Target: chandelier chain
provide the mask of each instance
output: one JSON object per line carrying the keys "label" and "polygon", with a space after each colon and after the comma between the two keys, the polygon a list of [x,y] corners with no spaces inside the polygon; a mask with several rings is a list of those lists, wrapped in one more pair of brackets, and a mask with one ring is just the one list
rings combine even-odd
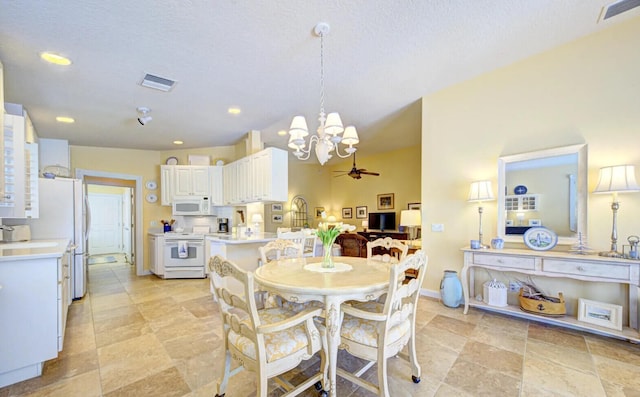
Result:
{"label": "chandelier chain", "polygon": [[325,112],[324,109],[324,99],[325,95],[324,84],[324,33],[320,33],[320,76],[321,85],[320,90],[320,109],[321,117],[324,117]]}

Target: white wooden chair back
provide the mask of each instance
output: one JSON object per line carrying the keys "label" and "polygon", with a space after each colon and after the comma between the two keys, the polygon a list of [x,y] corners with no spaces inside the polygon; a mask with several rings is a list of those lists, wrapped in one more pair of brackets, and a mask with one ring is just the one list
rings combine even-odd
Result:
{"label": "white wooden chair back", "polygon": [[[367,243],[367,258],[387,262],[391,262],[393,258],[395,261],[402,261],[407,255],[409,247],[405,244],[398,240],[387,237],[385,238],[380,238]],[[373,255],[373,248],[377,247],[384,248],[389,252],[387,253]]]}
{"label": "white wooden chair back", "polygon": [[273,260],[276,260],[282,258],[291,258],[302,257],[303,252],[303,248],[302,244],[298,243],[293,240],[283,239],[280,238],[269,242],[265,245],[258,248],[260,254],[261,264],[265,264]]}

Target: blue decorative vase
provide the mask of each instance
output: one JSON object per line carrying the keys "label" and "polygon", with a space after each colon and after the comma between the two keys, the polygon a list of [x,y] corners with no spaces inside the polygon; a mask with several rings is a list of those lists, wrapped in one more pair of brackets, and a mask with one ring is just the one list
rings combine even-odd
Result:
{"label": "blue decorative vase", "polygon": [[463,301],[462,285],[457,275],[457,272],[452,270],[445,270],[444,275],[441,281],[440,288],[440,293],[442,302],[445,306],[453,308],[457,308]]}

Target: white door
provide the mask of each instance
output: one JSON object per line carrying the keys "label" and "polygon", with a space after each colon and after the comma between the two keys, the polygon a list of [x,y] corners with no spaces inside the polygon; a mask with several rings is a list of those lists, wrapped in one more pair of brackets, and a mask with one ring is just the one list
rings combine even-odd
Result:
{"label": "white door", "polygon": [[89,251],[93,255],[97,255],[111,253],[118,253],[122,252],[122,196],[111,194],[89,193],[88,197],[92,214],[91,235],[89,239]]}
{"label": "white door", "polygon": [[132,243],[133,229],[134,221],[132,217],[132,213],[131,209],[133,204],[133,193],[132,189],[128,188],[123,191],[122,198],[122,236],[123,248],[122,252],[125,254],[128,259],[132,259]]}

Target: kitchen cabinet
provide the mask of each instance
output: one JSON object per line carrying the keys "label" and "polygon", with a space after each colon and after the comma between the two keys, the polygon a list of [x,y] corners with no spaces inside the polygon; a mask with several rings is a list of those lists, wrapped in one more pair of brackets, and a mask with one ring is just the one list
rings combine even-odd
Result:
{"label": "kitchen cabinet", "polygon": [[287,152],[276,148],[269,148],[224,166],[224,201],[226,205],[242,204],[251,202],[288,201],[288,161]]}
{"label": "kitchen cabinet", "polygon": [[210,192],[209,183],[209,166],[174,166],[174,196],[208,196]]}
{"label": "kitchen cabinet", "polygon": [[[21,105],[6,103],[7,111],[4,115],[4,120],[2,138],[2,161],[4,165],[2,169],[2,181],[3,189],[0,195],[0,217],[11,218],[38,218],[38,190],[37,186],[38,172],[38,144],[26,142],[33,139],[35,131],[27,113]],[[26,139],[28,134],[30,138]]]}
{"label": "kitchen cabinet", "polygon": [[223,166],[211,166],[209,169],[209,186],[210,190],[209,195],[211,205],[218,206],[224,206],[224,191],[223,170]]}
{"label": "kitchen cabinet", "polygon": [[209,197],[211,193],[211,181],[210,170],[217,167],[205,166],[195,166],[187,165],[179,166],[163,165],[161,168],[161,181],[160,185],[161,193],[161,204],[169,206],[171,205],[175,197]]}
{"label": "kitchen cabinet", "polygon": [[148,247],[149,269],[151,272],[159,276],[164,276],[163,255],[164,237],[153,235],[148,235]]}
{"label": "kitchen cabinet", "polygon": [[161,205],[167,206],[171,206],[173,200],[174,172],[174,166],[161,166],[161,181],[160,185],[161,197]]}
{"label": "kitchen cabinet", "polygon": [[[0,388],[26,379],[41,375],[44,361],[58,357],[58,352],[62,350],[67,319],[68,307],[71,302],[69,255],[59,253],[50,255],[25,255],[0,261],[0,318],[3,324],[0,328]],[[27,251],[26,248],[14,251]]]}
{"label": "kitchen cabinet", "polygon": [[[464,313],[468,312],[469,306],[477,307],[482,309],[541,322],[629,340],[635,343],[640,343],[640,334],[638,330],[638,295],[640,283],[640,262],[635,260],[579,255],[562,252],[552,252],[506,249],[501,250],[489,249],[476,250],[464,248],[464,266],[461,272],[461,278],[465,302]],[[628,300],[627,305],[628,325],[620,331],[580,321],[574,316],[568,315],[557,317],[549,317],[522,311],[516,304],[505,307],[491,306],[476,298],[475,268],[498,272],[511,272],[532,276],[579,280],[586,282],[622,284],[628,286]],[[579,297],[564,296],[567,301],[579,299]]]}

